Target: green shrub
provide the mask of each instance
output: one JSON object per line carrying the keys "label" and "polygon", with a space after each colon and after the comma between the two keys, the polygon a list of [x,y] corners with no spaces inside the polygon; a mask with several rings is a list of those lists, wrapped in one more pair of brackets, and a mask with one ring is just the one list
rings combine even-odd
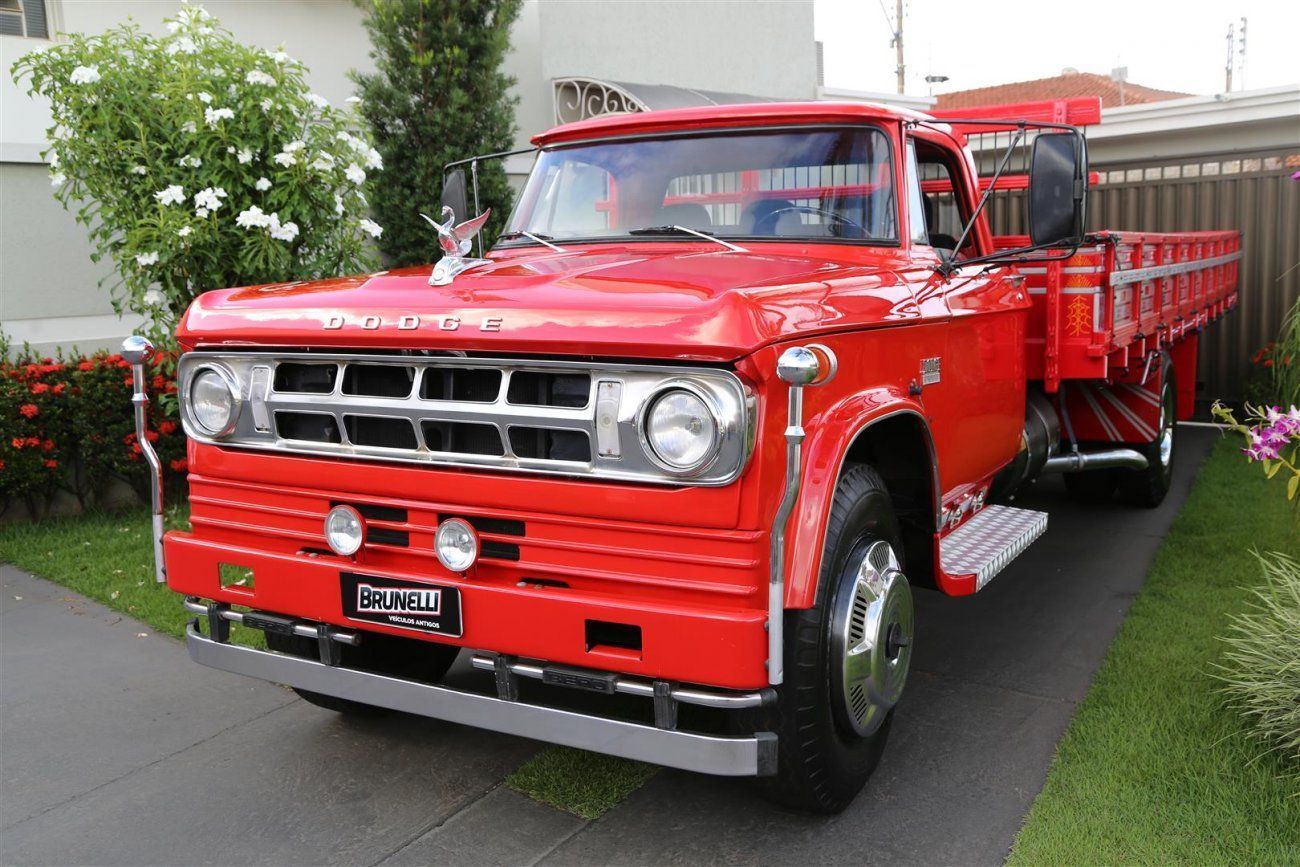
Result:
{"label": "green shrub", "polygon": [[1283,756],[1300,792],[1300,562],[1281,552],[1258,556],[1265,583],[1253,591],[1256,598],[1248,611],[1233,618],[1228,634],[1223,639],[1227,645],[1218,674],[1230,706],[1242,713],[1249,722],[1252,735],[1269,749]]}
{"label": "green shrub", "polygon": [[51,146],[46,152],[55,197],[88,227],[96,261],[108,255],[116,266],[111,293],[116,310],[131,310],[150,319],[155,344],[170,346],[176,321],[195,296],[209,289],[333,275],[372,269],[368,238],[383,231],[368,219],[362,187],[368,175],[382,167],[381,158],[361,133],[353,107],[335,108],[307,88],[304,67],[282,51],[272,52],[242,44],[198,6],[183,5],[160,38],[130,23],[93,36],[74,34],[46,49],[27,53],[11,67],[15,81],[30,80],[30,92],[49,98],[54,124],[46,133]]}
{"label": "green shrub", "polygon": [[[0,356],[0,482],[0,509],[14,501],[25,502],[31,515],[43,515],[52,496],[61,489],[74,494],[84,507],[91,505],[114,478],[126,482],[142,495],[147,493],[148,473],[133,426],[131,366],[118,355],[105,353],[37,358],[24,351],[12,362]],[[161,355],[148,366],[150,396],[150,438],[163,464],[165,478],[175,488],[187,469],[185,437],[179,426],[171,360]]]}
{"label": "green shrub", "polygon": [[[510,28],[522,4],[517,0],[361,0],[368,9],[366,24],[372,43],[376,72],[354,75],[361,98],[360,110],[372,127],[377,147],[388,164],[386,172],[375,179],[371,204],[377,219],[388,228],[378,244],[393,265],[424,264],[436,258],[435,238],[417,214],[421,211],[437,216],[445,163],[479,154],[511,150],[515,140],[514,99],[508,91],[514,80],[499,69],[509,47]],[[482,234],[486,243],[496,236],[509,212],[513,196],[500,159],[479,164],[478,185],[482,207],[491,209],[493,216]],[[472,215],[456,214],[458,221]]]}

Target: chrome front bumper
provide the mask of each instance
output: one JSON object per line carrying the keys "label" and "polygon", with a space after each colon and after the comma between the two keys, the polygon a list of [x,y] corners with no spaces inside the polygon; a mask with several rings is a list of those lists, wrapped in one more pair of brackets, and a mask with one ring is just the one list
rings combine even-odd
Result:
{"label": "chrome front bumper", "polygon": [[720,776],[766,776],[776,772],[777,740],[773,733],[761,732],[749,737],[719,737],[617,720],[412,681],[324,663],[315,660],[221,642],[200,633],[196,619],[187,626],[186,642],[191,659],[202,665],[370,705],[494,731],[661,765]]}

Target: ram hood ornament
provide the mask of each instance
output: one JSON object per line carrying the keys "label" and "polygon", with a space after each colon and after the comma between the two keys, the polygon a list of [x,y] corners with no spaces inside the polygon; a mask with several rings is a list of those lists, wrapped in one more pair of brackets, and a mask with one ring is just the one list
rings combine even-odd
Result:
{"label": "ram hood ornament", "polygon": [[437,230],[439,243],[444,255],[435,265],[429,280],[429,285],[434,286],[448,285],[461,273],[468,269],[486,264],[489,260],[478,258],[465,258],[472,248],[473,239],[483,227],[490,216],[490,209],[476,217],[456,225],[454,210],[448,206],[443,206],[441,215],[444,221],[440,223],[423,213],[419,215]]}

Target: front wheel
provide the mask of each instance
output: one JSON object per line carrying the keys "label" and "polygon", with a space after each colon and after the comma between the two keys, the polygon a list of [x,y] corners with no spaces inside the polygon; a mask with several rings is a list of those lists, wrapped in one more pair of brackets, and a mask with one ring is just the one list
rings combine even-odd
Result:
{"label": "front wheel", "polygon": [[841,812],[864,786],[883,753],[893,719],[893,710],[902,695],[910,665],[915,621],[911,588],[902,570],[900,534],[888,492],[880,475],[868,465],[849,466],[839,482],[831,511],[816,603],[809,609],[786,612],[785,681],[778,689],[778,701],[767,713],[765,725],[779,735],[778,774],[765,782],[768,797],[787,806],[822,813]]}

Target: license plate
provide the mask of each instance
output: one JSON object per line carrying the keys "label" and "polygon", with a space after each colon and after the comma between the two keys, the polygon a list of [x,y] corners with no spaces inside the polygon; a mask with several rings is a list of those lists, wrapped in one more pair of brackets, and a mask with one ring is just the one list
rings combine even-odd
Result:
{"label": "license plate", "polygon": [[460,637],[463,631],[460,592],[456,587],[411,582],[347,572],[341,572],[342,612],[349,619],[426,633]]}

